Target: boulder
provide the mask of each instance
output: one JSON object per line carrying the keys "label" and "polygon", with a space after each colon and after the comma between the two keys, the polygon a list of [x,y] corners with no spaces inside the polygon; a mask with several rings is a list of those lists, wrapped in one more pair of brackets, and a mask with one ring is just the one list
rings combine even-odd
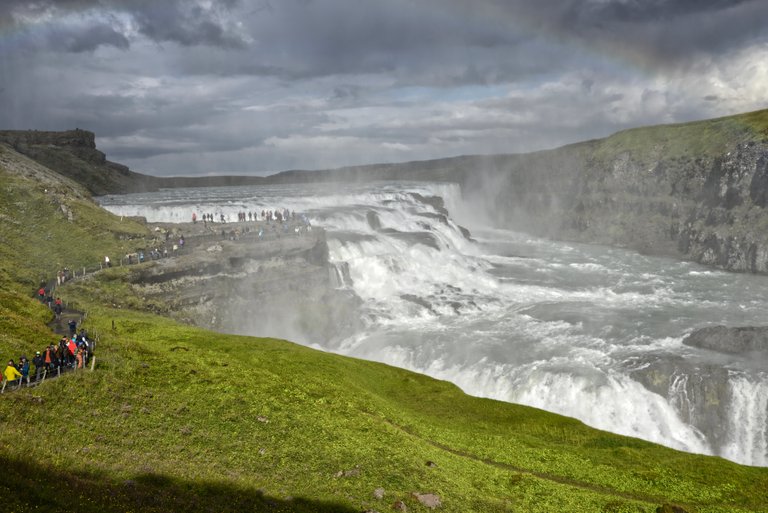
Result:
{"label": "boulder", "polygon": [[416,499],[423,505],[428,508],[433,509],[441,506],[441,500],[439,496],[435,494],[429,493],[424,494],[415,492],[411,495]]}
{"label": "boulder", "polygon": [[740,327],[730,328],[723,326],[713,326],[696,330],[682,340],[684,345],[706,349],[728,354],[739,354],[760,353],[768,356],[768,327]]}

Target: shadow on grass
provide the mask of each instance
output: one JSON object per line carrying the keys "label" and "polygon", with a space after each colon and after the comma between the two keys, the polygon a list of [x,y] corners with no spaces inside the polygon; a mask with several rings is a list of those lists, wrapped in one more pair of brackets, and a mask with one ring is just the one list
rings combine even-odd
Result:
{"label": "shadow on grass", "polygon": [[47,465],[13,459],[0,454],[0,500],[4,511],[25,512],[29,511],[42,512],[165,512],[174,511],[203,512],[280,512],[359,513],[360,509],[355,509],[339,504],[302,498],[280,499],[267,496],[258,490],[244,488],[222,482],[202,482],[181,480],[158,474],[143,474],[127,480],[116,480],[92,472],[70,472],[54,469]]}

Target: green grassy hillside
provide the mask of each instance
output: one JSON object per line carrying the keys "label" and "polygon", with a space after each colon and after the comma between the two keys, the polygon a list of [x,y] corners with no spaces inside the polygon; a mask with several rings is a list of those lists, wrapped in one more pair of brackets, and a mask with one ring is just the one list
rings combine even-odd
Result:
{"label": "green grassy hillside", "polygon": [[[284,341],[217,334],[113,304],[143,306],[124,284],[126,269],[114,268],[61,288],[62,295],[88,311],[87,330],[99,334],[96,370],[69,374],[35,388],[0,395],[0,503],[5,511],[337,511],[346,512],[403,510],[429,511],[416,494],[435,494],[447,512],[655,512],[662,504],[677,503],[690,513],[768,511],[768,469],[744,467],[716,458],[688,454],[589,428],[578,421],[531,408],[470,397],[451,384],[384,365],[324,353]],[[5,149],[0,164],[5,204],[0,234],[14,246],[0,254],[3,272],[1,359],[32,352],[53,337],[43,326],[50,314],[29,297],[39,276],[50,275],[64,259],[83,266],[111,251],[123,251],[148,235],[143,227],[103,213],[76,189]],[[63,201],[75,214],[70,222],[59,206]],[[52,198],[49,185],[60,194]]]}
{"label": "green grassy hillside", "polygon": [[622,131],[597,142],[597,157],[614,158],[622,152],[629,152],[639,161],[658,160],[660,156],[667,160],[693,156],[699,158],[716,156],[728,151],[737,145],[749,142],[758,142],[768,140],[768,109],[720,118],[683,123],[643,127]]}
{"label": "green grassy hillside", "polygon": [[57,271],[65,267],[72,269],[97,266],[107,254],[115,259],[136,247],[140,247],[152,236],[146,226],[133,220],[119,218],[100,208],[80,185],[57,174],[16,152],[6,145],[0,144],[0,234],[4,243],[0,246],[0,269],[15,281],[34,287],[42,279],[53,277]]}
{"label": "green grassy hillside", "polygon": [[30,342],[51,339],[52,335],[44,323],[49,319],[50,311],[31,297],[41,283],[55,277],[58,271],[67,268],[82,273],[82,268],[97,269],[106,254],[115,259],[136,247],[143,247],[150,234],[146,226],[131,220],[122,220],[97,206],[81,186],[22,156],[5,145],[0,144],[0,258],[0,350],[2,358],[17,357],[23,349],[29,351]]}

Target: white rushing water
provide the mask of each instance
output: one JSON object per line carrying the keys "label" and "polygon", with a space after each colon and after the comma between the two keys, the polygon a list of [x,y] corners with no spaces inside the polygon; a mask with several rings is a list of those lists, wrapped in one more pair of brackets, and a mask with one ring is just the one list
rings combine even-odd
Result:
{"label": "white rushing water", "polygon": [[[354,184],[296,185],[185,189],[99,198],[104,207],[120,215],[142,215],[152,222],[189,221],[193,211],[236,219],[237,212],[287,209],[302,213],[327,230],[331,262],[349,271],[344,284],[362,300],[364,329],[350,338],[313,343],[321,349],[383,362],[453,381],[469,394],[529,405],[574,417],[594,427],[649,440],[691,452],[717,454],[744,464],[768,465],[768,379],[761,358],[728,356],[684,346],[681,339],[693,329],[710,325],[762,325],[768,305],[768,278],[759,276],[731,274],[676,260],[644,256],[619,249],[557,242],[488,227],[462,202],[459,187],[451,184]],[[638,376],[655,364],[675,367],[668,390],[651,391]],[[716,404],[702,391],[721,391],[724,404]],[[467,240],[457,224],[471,228],[473,240]]]}

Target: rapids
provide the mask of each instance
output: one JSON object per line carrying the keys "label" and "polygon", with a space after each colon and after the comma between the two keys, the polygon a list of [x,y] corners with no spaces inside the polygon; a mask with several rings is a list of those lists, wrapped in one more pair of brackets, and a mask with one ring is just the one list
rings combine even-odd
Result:
{"label": "rapids", "polygon": [[[313,347],[395,365],[456,383],[469,394],[529,405],[574,417],[596,428],[645,439],[690,452],[719,455],[744,464],[768,466],[768,376],[760,359],[724,355],[683,345],[682,338],[694,329],[715,324],[731,326],[761,325],[768,306],[768,277],[727,273],[672,259],[645,256],[614,248],[558,242],[486,226],[479,209],[463,203],[458,185],[417,183],[325,184],[183,189],[98,198],[103,206],[118,215],[143,216],[150,222],[188,222],[193,211],[236,219],[236,212],[287,209],[308,215],[312,223],[326,228],[331,262],[337,271],[339,287],[348,288],[362,300],[363,329],[352,337],[313,341]],[[648,376],[673,362],[668,387],[660,391],[648,386]],[[722,395],[722,402],[705,397],[701,382]],[[460,225],[472,230],[469,239]]]}

